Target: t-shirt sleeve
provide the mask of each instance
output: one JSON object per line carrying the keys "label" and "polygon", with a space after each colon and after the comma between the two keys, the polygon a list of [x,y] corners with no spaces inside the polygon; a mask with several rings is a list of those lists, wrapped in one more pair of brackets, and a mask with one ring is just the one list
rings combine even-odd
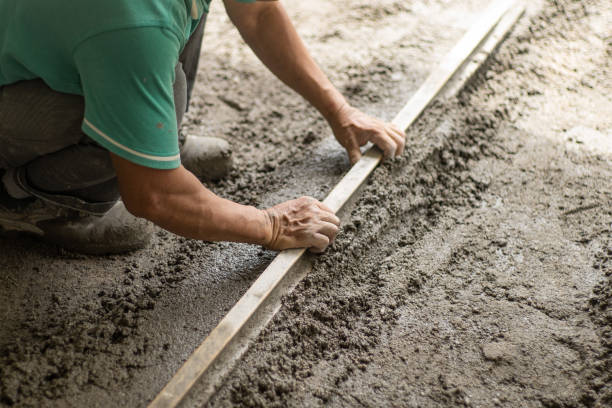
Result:
{"label": "t-shirt sleeve", "polygon": [[178,38],[169,30],[158,27],[145,27],[118,30],[96,35],[80,44],[74,52],[75,61],[80,74],[85,104],[85,111],[82,131],[108,150],[125,159],[140,165],[160,169],[178,168],[180,160],[173,86],[180,45]]}

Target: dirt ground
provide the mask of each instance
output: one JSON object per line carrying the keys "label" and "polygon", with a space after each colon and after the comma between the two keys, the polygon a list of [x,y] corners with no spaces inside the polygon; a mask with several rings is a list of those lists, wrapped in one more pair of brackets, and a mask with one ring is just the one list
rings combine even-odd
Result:
{"label": "dirt ground", "polygon": [[[612,402],[612,317],[609,305],[612,291],[612,87],[609,79],[612,57],[612,6],[606,1],[531,1],[526,15],[477,82],[455,99],[436,102],[409,133],[406,155],[377,169],[332,248],[314,259],[314,271],[285,299],[282,310],[249,350],[209,406],[609,406]],[[145,406],[275,255],[250,245],[204,243],[179,238],[160,230],[150,248],[130,255],[93,258],[76,255],[28,239],[0,240],[0,404],[9,406]],[[220,195],[263,207],[305,193],[321,199],[348,168],[348,161],[315,111],[265,72],[231,29],[218,3],[214,4],[205,40],[201,70],[186,129],[194,133],[229,137],[235,152],[237,167],[228,179],[210,187]],[[314,56],[354,104],[389,120],[480,13],[487,1],[351,1],[285,2]]]}

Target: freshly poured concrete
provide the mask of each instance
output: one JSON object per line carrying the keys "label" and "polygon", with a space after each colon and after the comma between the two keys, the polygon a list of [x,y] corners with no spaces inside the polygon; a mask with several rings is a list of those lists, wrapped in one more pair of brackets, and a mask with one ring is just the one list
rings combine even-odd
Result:
{"label": "freshly poured concrete", "polygon": [[[603,1],[589,1],[584,12],[580,3],[559,2],[558,7],[542,1],[530,6],[529,15],[471,93],[432,108],[410,135],[406,157],[379,169],[334,247],[318,260],[312,276],[288,299],[280,314],[229,379],[212,405],[357,405],[429,405],[554,404],[587,405],[609,396],[609,310],[611,159],[595,141],[610,139],[609,31],[610,7]],[[182,239],[160,230],[151,248],[126,256],[92,258],[75,255],[26,239],[0,239],[0,402],[5,405],[84,406],[145,406],[275,255],[251,245],[203,243]],[[226,181],[208,186],[223,196],[262,207],[307,193],[322,199],[348,167],[348,161],[315,111],[266,73],[242,45],[225,20],[219,2],[213,8],[187,131],[229,138],[236,154],[236,169]],[[363,1],[350,3],[313,1],[286,4],[318,61],[354,104],[389,120],[465,30],[486,2]]]}

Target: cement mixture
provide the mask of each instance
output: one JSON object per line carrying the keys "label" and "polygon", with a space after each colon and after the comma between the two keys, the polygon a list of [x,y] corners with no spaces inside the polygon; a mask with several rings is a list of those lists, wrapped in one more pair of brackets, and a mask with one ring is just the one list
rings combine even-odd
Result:
{"label": "cement mixture", "polygon": [[[377,169],[333,248],[315,260],[315,269],[284,302],[284,307],[240,362],[210,406],[492,406],[604,406],[612,404],[612,320],[608,306],[612,290],[612,106],[610,98],[611,7],[605,0],[536,2],[478,82],[456,100],[436,103],[410,132],[406,156]],[[145,406],[275,255],[249,245],[203,243],[179,238],[160,230],[152,247],[131,255],[96,258],[78,256],[26,239],[0,241],[0,404],[8,406]],[[207,30],[201,71],[186,129],[199,134],[228,136],[235,150],[237,167],[228,179],[210,188],[242,203],[264,206],[307,193],[321,199],[349,166],[343,152],[330,138],[324,122],[297,97],[277,83],[241,45],[216,4]],[[439,59],[452,47],[487,1],[355,1],[348,8],[342,1],[315,1],[286,4],[314,55],[355,105],[390,119]]]}
{"label": "cement mixture", "polygon": [[315,260],[314,270],[284,302],[284,307],[238,365],[209,406],[415,406],[610,406],[612,402],[612,316],[608,307],[612,286],[612,149],[612,108],[610,96],[610,6],[600,2],[554,2],[532,13],[520,26],[514,38],[504,45],[481,81],[457,100],[432,107],[409,136],[413,151],[400,161],[378,168],[333,249]]}

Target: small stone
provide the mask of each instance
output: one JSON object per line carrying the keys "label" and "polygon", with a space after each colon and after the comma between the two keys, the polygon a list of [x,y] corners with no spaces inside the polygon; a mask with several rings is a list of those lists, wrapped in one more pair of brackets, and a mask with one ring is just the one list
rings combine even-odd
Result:
{"label": "small stone", "polygon": [[482,345],[482,351],[485,359],[492,361],[498,361],[503,359],[507,359],[515,353],[515,346],[507,342],[493,342]]}
{"label": "small stone", "polygon": [[497,239],[493,241],[493,244],[501,248],[503,248],[507,246],[507,240],[503,239]]}

